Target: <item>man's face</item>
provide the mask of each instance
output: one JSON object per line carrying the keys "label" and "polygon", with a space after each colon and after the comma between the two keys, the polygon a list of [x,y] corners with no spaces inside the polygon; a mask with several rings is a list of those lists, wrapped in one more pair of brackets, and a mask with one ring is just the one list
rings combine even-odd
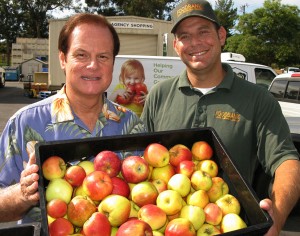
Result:
{"label": "man's face", "polygon": [[60,52],[59,56],[62,69],[65,69],[66,79],[67,93],[77,94],[75,96],[91,96],[100,95],[106,91],[112,81],[113,63],[114,59],[113,54],[113,38],[108,28],[93,24],[83,24],[74,28],[73,32],[70,36],[68,41],[69,47],[68,53],[66,55]]}
{"label": "man's face", "polygon": [[220,59],[221,47],[224,45],[226,37],[226,30],[222,27],[217,31],[215,24],[208,20],[200,17],[189,17],[181,22],[178,26],[175,33],[175,38],[173,44],[175,50],[184,63],[187,65],[189,70],[196,71],[201,71],[213,69],[215,65]]}

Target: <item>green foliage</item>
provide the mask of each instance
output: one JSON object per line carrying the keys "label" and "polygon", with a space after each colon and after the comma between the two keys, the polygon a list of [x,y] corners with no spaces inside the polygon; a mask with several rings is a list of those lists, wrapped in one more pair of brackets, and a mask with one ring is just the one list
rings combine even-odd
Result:
{"label": "green foliage", "polygon": [[300,10],[295,6],[285,5],[281,4],[281,0],[266,0],[262,8],[258,8],[254,12],[240,16],[236,29],[239,33],[228,39],[225,49],[227,51],[231,51],[237,49],[232,52],[243,53],[247,60],[268,65],[274,63],[282,67],[289,65],[298,64],[300,60],[300,15],[299,17]]}

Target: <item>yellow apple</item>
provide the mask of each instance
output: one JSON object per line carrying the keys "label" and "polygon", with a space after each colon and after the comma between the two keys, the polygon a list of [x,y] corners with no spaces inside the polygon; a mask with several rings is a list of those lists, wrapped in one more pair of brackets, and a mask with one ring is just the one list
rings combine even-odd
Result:
{"label": "yellow apple", "polygon": [[152,172],[151,177],[152,180],[159,179],[163,180],[166,184],[175,173],[175,171],[171,164],[169,164],[163,167],[157,167],[153,168]]}
{"label": "yellow apple", "polygon": [[165,190],[159,194],[156,201],[156,205],[160,208],[168,215],[173,215],[179,212],[181,212],[180,211],[182,207],[182,198],[180,194],[176,191],[172,190]]}
{"label": "yellow apple", "polygon": [[166,182],[160,179],[156,179],[151,181],[156,188],[158,192],[159,193],[168,189],[167,183],[164,183]]}
{"label": "yellow apple", "polygon": [[84,171],[85,169],[86,175],[87,175],[94,171],[95,170],[94,165],[95,164],[91,161],[87,160],[83,161],[82,161],[77,164],[82,167],[83,167]]}
{"label": "yellow apple", "polygon": [[164,236],[164,234],[158,231],[154,230],[153,232],[153,236]]}
{"label": "yellow apple", "polygon": [[168,189],[178,191],[176,192],[180,193],[181,197],[185,197],[186,196],[190,193],[191,187],[191,182],[189,178],[186,175],[182,174],[174,174],[170,179],[168,183]]}
{"label": "yellow apple", "polygon": [[204,223],[197,231],[197,236],[206,236],[217,235],[221,234],[221,232],[217,227],[210,224]]}
{"label": "yellow apple", "polygon": [[152,204],[147,204],[140,208],[140,209],[138,212],[138,217],[139,219],[144,221],[150,225],[153,231],[154,230],[158,230],[164,226],[166,224],[167,220],[167,216],[165,212],[160,208],[156,205]]}
{"label": "yellow apple", "polygon": [[198,190],[194,192],[189,194],[187,197],[187,204],[190,205],[197,206],[203,208],[209,203],[209,198],[206,191],[202,190]]}
{"label": "yellow apple", "polygon": [[129,218],[137,218],[138,216],[138,212],[140,208],[140,207],[131,200],[130,199],[131,207]]}
{"label": "yellow apple", "polygon": [[189,220],[193,225],[196,231],[202,226],[205,221],[205,214],[203,209],[197,206],[187,205],[181,209],[180,216],[181,218],[185,218]]}
{"label": "yellow apple", "polygon": [[197,170],[201,170],[207,173],[212,177],[216,177],[218,173],[218,167],[217,163],[213,160],[209,159],[210,160],[203,160],[198,163],[196,168]]}
{"label": "yellow apple", "polygon": [[230,214],[225,215],[222,220],[221,223],[221,229],[222,233],[224,233],[240,229],[246,228],[247,226],[245,222],[243,220],[239,215],[232,213],[228,213]]}
{"label": "yellow apple", "polygon": [[156,188],[151,182],[147,181],[142,181],[144,182],[137,183],[133,188],[131,192],[132,201],[140,207],[141,207],[147,204],[155,204],[158,194],[158,192]]}
{"label": "yellow apple", "polygon": [[212,178],[212,186],[207,192],[207,193],[209,197],[210,202],[215,202],[222,196],[229,193],[229,189],[228,185],[224,180],[223,178],[217,176]]}
{"label": "yellow apple", "polygon": [[222,210],[223,215],[225,215],[229,213],[233,213],[238,214],[240,213],[240,204],[237,198],[234,196],[230,194],[227,194],[219,198],[216,202],[216,203]]}
{"label": "yellow apple", "polygon": [[98,211],[105,214],[107,217],[109,221],[111,226],[116,227],[120,226],[122,224],[128,220],[130,213],[131,209],[131,205],[129,200],[123,196],[115,194],[108,196],[101,201],[98,207]]}
{"label": "yellow apple", "polygon": [[197,170],[192,174],[191,178],[191,182],[192,186],[195,190],[199,190],[201,189],[207,191],[211,188],[212,184],[212,177],[208,174],[205,172],[201,170]]}

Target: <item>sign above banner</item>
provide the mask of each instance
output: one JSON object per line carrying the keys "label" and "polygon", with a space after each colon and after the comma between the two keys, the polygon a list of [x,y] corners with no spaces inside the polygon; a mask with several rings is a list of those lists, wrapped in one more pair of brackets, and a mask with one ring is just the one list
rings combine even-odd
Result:
{"label": "sign above banner", "polygon": [[116,21],[112,21],[111,24],[116,28],[126,28],[143,29],[149,30],[153,29],[153,23],[148,23],[132,22],[124,22]]}

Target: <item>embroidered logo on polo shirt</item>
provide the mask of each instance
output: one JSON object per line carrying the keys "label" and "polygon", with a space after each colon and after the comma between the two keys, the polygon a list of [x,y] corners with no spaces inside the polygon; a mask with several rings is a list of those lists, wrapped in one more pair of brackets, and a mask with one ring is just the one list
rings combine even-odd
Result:
{"label": "embroidered logo on polo shirt", "polygon": [[187,13],[194,10],[198,10],[202,11],[203,9],[202,5],[198,4],[188,4],[186,5],[181,8],[177,10],[177,17],[180,17],[182,14]]}
{"label": "embroidered logo on polo shirt", "polygon": [[215,118],[219,119],[228,120],[236,122],[239,122],[240,120],[240,114],[231,112],[220,111],[216,111],[215,114]]}

